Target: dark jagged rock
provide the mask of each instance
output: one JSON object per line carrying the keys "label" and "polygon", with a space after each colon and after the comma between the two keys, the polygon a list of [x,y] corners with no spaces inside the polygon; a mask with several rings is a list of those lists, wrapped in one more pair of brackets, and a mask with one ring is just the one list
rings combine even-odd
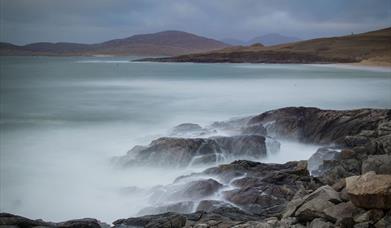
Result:
{"label": "dark jagged rock", "polygon": [[266,152],[265,137],[258,135],[238,135],[238,136],[203,138],[180,138],[166,137],[155,140],[147,147],[138,147],[136,151],[132,150],[133,154],[128,154],[123,157],[117,158],[117,161],[123,165],[127,166],[148,165],[174,167],[185,167],[190,165],[205,164],[213,164],[224,159],[233,158],[249,158],[258,159],[266,156]]}
{"label": "dark jagged rock", "polygon": [[194,205],[194,202],[192,201],[182,201],[184,202],[180,202],[166,205],[151,207],[144,208],[138,212],[138,215],[146,215],[159,214],[168,212],[183,213],[191,213],[193,209]]}
{"label": "dark jagged rock", "polygon": [[370,171],[373,171],[377,173],[378,174],[390,174],[391,176],[391,155],[384,154],[386,155],[371,155],[362,162],[362,173],[366,173]]}
{"label": "dark jagged rock", "polygon": [[217,209],[224,207],[233,207],[232,205],[222,201],[214,200],[204,200],[200,201],[197,207],[196,211],[201,211],[210,212]]}
{"label": "dark jagged rock", "polygon": [[329,144],[334,143],[343,145],[346,136],[354,136],[363,131],[370,131],[376,130],[379,125],[384,121],[390,121],[391,117],[391,113],[389,110],[371,109],[361,109],[344,111],[326,110],[322,110],[317,108],[295,107],[290,107],[270,111],[254,117],[248,121],[248,125],[263,124],[266,128],[269,135],[273,134],[277,136],[298,140],[302,142],[308,143]]}
{"label": "dark jagged rock", "polygon": [[[154,190],[153,194],[151,195],[150,200],[151,201],[158,204],[168,202],[175,202],[175,203],[188,201],[191,200],[201,200],[218,193],[216,192],[224,186],[212,178],[208,179],[203,179],[193,180],[189,182],[177,183],[165,186],[159,188]],[[167,206],[165,205],[159,205],[162,206]]]}
{"label": "dark jagged rock", "polygon": [[212,129],[202,128],[200,125],[192,123],[184,123],[176,126],[171,130],[170,135],[170,136],[177,137],[200,137],[213,134],[215,134],[218,132],[214,129]]}
{"label": "dark jagged rock", "polygon": [[323,174],[325,172],[323,171],[324,165],[324,161],[330,160],[334,160],[339,153],[338,151],[333,148],[328,147],[324,147],[320,148],[309,158],[308,163],[308,169],[312,176],[319,176]]}
{"label": "dark jagged rock", "polygon": [[33,220],[20,216],[7,213],[0,213],[0,227],[18,227],[22,228],[37,227],[47,227],[70,228],[93,228],[110,227],[109,225],[102,223],[95,219],[89,218],[71,220],[63,222],[56,223],[50,222],[46,222],[42,220]]}
{"label": "dark jagged rock", "polygon": [[181,228],[185,226],[186,222],[186,217],[182,215],[176,213],[172,213],[170,212],[168,213],[156,215],[148,215],[141,217],[124,219],[120,219],[113,222],[115,228],[116,227],[134,227],[157,228]]}
{"label": "dark jagged rock", "polygon": [[10,226],[23,227],[30,227],[39,226],[46,227],[55,226],[55,224],[42,221],[43,220],[32,220],[24,217],[11,214],[7,213],[0,213],[0,226],[7,226],[12,227]]}

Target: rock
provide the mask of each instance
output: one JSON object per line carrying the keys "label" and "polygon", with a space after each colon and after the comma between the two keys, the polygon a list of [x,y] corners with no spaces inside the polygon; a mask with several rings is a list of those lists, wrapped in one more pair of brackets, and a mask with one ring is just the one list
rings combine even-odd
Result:
{"label": "rock", "polygon": [[371,140],[368,137],[360,135],[357,135],[353,136],[347,136],[344,138],[344,142],[346,146],[351,148],[359,146],[363,146],[369,142]]}
{"label": "rock", "polygon": [[20,216],[7,213],[0,213],[0,226],[11,227],[13,226],[18,227],[33,227],[35,226],[48,227],[55,225],[53,224],[39,220],[33,220]]}
{"label": "rock", "polygon": [[[302,142],[322,144],[329,144],[333,143],[343,145],[346,137],[358,135],[363,131],[373,131],[377,129],[385,119],[389,118],[389,114],[388,110],[374,109],[360,109],[344,111],[327,110],[323,110],[315,108],[305,107],[289,107],[285,108],[269,111],[256,116],[252,118],[248,121],[247,125],[252,125],[263,124],[266,128],[269,135],[298,140]],[[381,129],[388,129],[388,127],[384,127]],[[381,130],[387,133],[388,130]]]}
{"label": "rock", "polygon": [[309,228],[332,228],[335,226],[332,223],[328,222],[323,219],[319,218],[314,219],[311,223],[310,222]]}
{"label": "rock", "polygon": [[237,134],[241,134],[243,127],[245,127],[250,118],[253,118],[251,117],[246,117],[242,118],[233,118],[227,121],[221,121],[215,122],[210,126],[208,127],[211,129],[215,129],[228,133],[232,135]]}
{"label": "rock", "polygon": [[101,224],[95,219],[87,218],[83,219],[79,219],[71,220],[65,222],[57,223],[57,227],[66,228],[101,228]]}
{"label": "rock", "polygon": [[354,221],[357,223],[370,222],[368,221],[375,223],[379,220],[384,216],[384,212],[382,210],[378,209],[371,209],[367,211],[354,217]]}
{"label": "rock", "polygon": [[323,174],[324,173],[324,169],[323,162],[326,160],[332,160],[336,158],[336,157],[339,153],[339,151],[333,148],[327,147],[323,147],[319,149],[309,158],[308,163],[308,169],[312,176],[319,176]]}
{"label": "rock", "polygon": [[174,202],[176,203],[185,201],[196,200],[200,200],[212,196],[218,192],[223,186],[223,185],[213,179],[203,179],[193,180],[189,182],[184,182],[172,184],[155,189],[153,193],[150,198],[150,201],[158,205],[164,204],[168,202]]}
{"label": "rock", "polygon": [[123,227],[123,226],[153,228],[181,228],[185,226],[186,222],[186,217],[182,215],[174,213],[168,212],[170,213],[166,213],[157,215],[148,215],[141,217],[136,218],[120,219],[113,222],[115,228],[116,227]]}
{"label": "rock", "polygon": [[203,130],[203,129],[200,125],[191,123],[185,123],[175,126],[172,130],[172,134],[182,134],[192,132],[199,132]]}
{"label": "rock", "polygon": [[344,202],[346,203],[341,203],[330,207],[325,209],[323,211],[326,216],[327,219],[332,221],[335,222],[333,223],[338,222],[345,218],[351,218],[363,211],[363,210],[356,207],[350,202]]}
{"label": "rock", "polygon": [[224,152],[225,157],[238,158],[252,158],[258,159],[267,156],[265,141],[265,137],[258,135],[238,135],[240,136],[222,137],[214,137],[216,142]]}
{"label": "rock", "polygon": [[381,137],[382,136],[390,135],[391,133],[391,121],[386,121],[381,123],[380,123],[377,128],[377,135]]}
{"label": "rock", "polygon": [[310,194],[303,197],[303,198],[289,204],[287,210],[284,214],[284,217],[288,217],[294,215],[301,221],[305,222],[310,221],[315,218],[320,217],[325,218],[326,216],[324,212],[325,209],[334,206],[334,203],[338,203],[342,201],[341,200],[338,193],[330,186],[326,185],[319,188]]}
{"label": "rock", "polygon": [[206,179],[208,180],[203,180],[195,181],[188,183],[185,186],[182,190],[175,192],[175,196],[172,197],[176,198],[182,198],[180,197],[191,199],[198,199],[206,197],[216,193],[222,186],[223,185],[213,179]]}
{"label": "rock", "polygon": [[370,209],[374,208],[383,209],[387,209],[391,208],[391,175],[377,175],[373,172],[369,172],[361,176],[354,176],[346,178],[346,188],[351,200],[357,207]]}
{"label": "rock", "polygon": [[222,207],[233,207],[232,205],[222,201],[214,200],[203,200],[201,201],[200,201],[197,207],[196,211],[203,211],[210,212]]}
{"label": "rock", "polygon": [[378,221],[375,225],[376,228],[386,228],[391,227],[391,211],[388,211],[388,212],[383,218]]}
{"label": "rock", "polygon": [[263,124],[255,124],[253,125],[248,125],[242,128],[242,134],[251,134],[256,135],[267,136],[267,132],[265,126],[264,128]]}
{"label": "rock", "polygon": [[209,164],[213,164],[221,161],[225,159],[240,158],[258,159],[266,156],[266,152],[265,137],[258,135],[241,135],[237,136],[202,138],[177,138],[167,137],[156,139],[147,147],[141,148],[137,152],[137,154],[132,153],[133,156],[127,155],[116,160],[122,160],[122,164],[125,166],[149,165],[154,166],[181,167],[186,167],[190,165]]}
{"label": "rock", "polygon": [[194,202],[190,201],[183,201],[185,202],[181,202],[170,204],[152,207],[148,207],[141,210],[138,213],[139,216],[156,214],[160,214],[168,212],[185,213],[189,213],[193,212]]}
{"label": "rock", "polygon": [[362,173],[366,173],[370,171],[373,171],[378,174],[391,174],[391,155],[390,155],[384,154],[386,155],[372,155],[368,156],[368,158],[363,161],[362,166]]}
{"label": "rock", "polygon": [[343,188],[339,193],[339,195],[341,199],[341,200],[345,202],[350,201],[350,198],[348,193],[347,192],[346,188]]}
{"label": "rock", "polygon": [[319,198],[315,198],[305,203],[296,210],[295,215],[301,222],[307,222],[312,220],[316,218],[325,218],[326,216],[324,212],[324,210],[330,207],[334,206],[334,204],[329,201]]}
{"label": "rock", "polygon": [[346,187],[346,183],[345,178],[343,178],[339,180],[332,185],[332,187],[334,190],[339,192]]}
{"label": "rock", "polygon": [[359,223],[354,225],[354,228],[371,228],[372,227],[370,222],[362,222],[364,223]]}
{"label": "rock", "polygon": [[33,220],[20,216],[7,213],[0,213],[0,227],[48,227],[71,228],[92,228],[111,227],[107,224],[102,223],[95,219],[90,218],[78,219],[71,220],[63,222],[55,223],[51,222],[47,222],[40,220]]}

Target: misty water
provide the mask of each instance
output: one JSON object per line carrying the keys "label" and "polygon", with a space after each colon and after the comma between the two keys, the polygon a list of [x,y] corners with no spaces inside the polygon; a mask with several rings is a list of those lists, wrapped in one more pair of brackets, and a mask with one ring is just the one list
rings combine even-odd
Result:
{"label": "misty water", "polygon": [[[271,109],[289,106],[311,106],[330,109],[347,109],[367,107],[376,108],[391,108],[391,74],[389,70],[316,65],[222,64],[161,63],[147,63],[131,62],[130,58],[76,57],[1,57],[0,66],[1,85],[0,154],[0,210],[29,217],[55,221],[86,217],[93,217],[110,223],[115,219],[133,216],[143,207],[148,205],[147,195],[130,189],[147,189],[157,185],[170,183],[179,175],[202,170],[202,168],[177,170],[171,169],[141,168],[123,169],[114,167],[109,160],[114,156],[123,155],[136,144],[143,145],[158,137],[163,136],[175,125],[186,122],[208,125],[215,121],[258,114]],[[265,162],[285,162],[291,160],[307,159],[316,149],[317,145],[304,145],[293,142],[282,142],[281,151],[265,159]]]}

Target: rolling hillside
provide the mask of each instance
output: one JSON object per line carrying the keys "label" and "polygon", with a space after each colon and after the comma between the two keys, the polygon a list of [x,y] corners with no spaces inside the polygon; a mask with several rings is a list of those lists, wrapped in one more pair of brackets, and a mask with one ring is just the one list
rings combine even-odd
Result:
{"label": "rolling hillside", "polygon": [[0,43],[0,55],[52,55],[56,56],[89,55],[133,55],[156,56],[169,56],[210,51],[228,47],[228,45],[219,41],[199,36],[189,33],[178,31],[165,31],[151,34],[136,35],[122,39],[117,39],[95,44],[61,43],[50,43],[44,42],[28,44],[29,45],[19,46],[8,43]]}
{"label": "rolling hillside", "polygon": [[244,47],[230,47],[216,51],[165,58],[143,59],[143,61],[180,62],[225,62],[240,63],[244,62],[253,63],[351,63],[363,61],[372,62],[381,62],[386,65],[391,63],[391,28],[388,28],[380,30],[353,35],[326,38],[322,38],[298,42],[267,47],[260,45],[255,45]]}

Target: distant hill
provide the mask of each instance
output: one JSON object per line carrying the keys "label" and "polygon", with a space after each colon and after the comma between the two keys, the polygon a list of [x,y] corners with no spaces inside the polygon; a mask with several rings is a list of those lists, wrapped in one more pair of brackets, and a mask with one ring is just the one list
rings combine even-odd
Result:
{"label": "distant hill", "polygon": [[235,39],[226,38],[228,39],[222,39],[222,43],[223,42],[228,44],[237,46],[238,45],[246,46],[251,45],[255,43],[260,43],[266,46],[270,46],[295,42],[302,40],[296,37],[285,36],[277,33],[270,33],[272,34],[268,34],[256,37],[250,40],[246,41]]}
{"label": "distant hill", "polygon": [[370,62],[381,62],[381,65],[387,65],[391,64],[391,28],[387,28],[379,30],[360,34],[326,38],[322,38],[266,47],[259,45],[255,45],[244,47],[229,47],[217,51],[166,58],[144,59],[144,61],[157,61],[166,62],[170,61],[181,62],[227,62],[240,63],[244,62],[255,63],[350,63],[363,61]]}
{"label": "distant hill", "polygon": [[210,51],[228,47],[229,45],[222,42],[189,33],[178,31],[164,31],[159,33],[136,35],[122,39],[115,39],[101,43],[91,44],[67,43],[66,42],[56,43],[41,42],[20,46],[7,43],[0,43],[0,55],[62,55],[66,56],[79,55],[134,55],[157,56],[169,56]]}

